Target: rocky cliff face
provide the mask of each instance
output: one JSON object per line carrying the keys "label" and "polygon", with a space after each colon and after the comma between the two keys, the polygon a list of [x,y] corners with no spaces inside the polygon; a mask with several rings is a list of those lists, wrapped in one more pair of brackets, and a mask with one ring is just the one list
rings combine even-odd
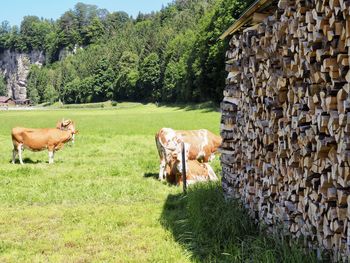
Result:
{"label": "rocky cliff face", "polygon": [[27,98],[27,80],[31,64],[36,64],[41,66],[45,62],[45,57],[42,51],[33,51],[29,53],[21,53],[14,51],[7,50],[0,55],[0,71],[5,77],[7,85],[8,92],[8,96],[14,99],[18,99],[22,100]]}

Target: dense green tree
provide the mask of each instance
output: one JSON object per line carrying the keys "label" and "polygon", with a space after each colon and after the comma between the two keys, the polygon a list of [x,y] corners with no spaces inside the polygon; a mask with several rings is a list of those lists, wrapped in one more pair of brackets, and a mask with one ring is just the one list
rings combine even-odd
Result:
{"label": "dense green tree", "polygon": [[9,48],[8,44],[8,40],[10,37],[11,29],[10,25],[8,21],[3,21],[0,26],[0,53],[2,53],[5,49]]}
{"label": "dense green tree", "polygon": [[43,96],[43,100],[46,102],[50,102],[48,103],[52,104],[57,101],[58,101],[58,93],[55,89],[53,85],[52,86],[51,84],[46,87]]}
{"label": "dense green tree", "polygon": [[81,101],[80,93],[81,81],[79,78],[75,78],[75,79],[67,83],[64,87],[62,91],[62,96],[64,104],[65,103],[80,103]]}
{"label": "dense green tree", "polygon": [[37,78],[37,69],[32,68],[29,75],[27,85],[27,94],[28,98],[32,101],[32,103],[36,104],[40,102],[40,97],[37,88],[38,79]]}
{"label": "dense green tree", "polygon": [[58,30],[59,46],[62,47],[67,47],[71,49],[77,44],[81,44],[82,42],[82,38],[79,34],[79,24],[77,19],[73,11],[67,11],[62,15],[58,21]]}
{"label": "dense green tree", "polygon": [[49,82],[49,79],[47,73],[47,69],[42,69],[36,65],[33,65],[31,68],[30,74],[29,76],[27,85],[28,95],[31,100],[36,103],[40,103],[45,101],[45,91],[47,86]]}
{"label": "dense green tree", "polygon": [[119,62],[118,69],[118,74],[115,81],[114,85],[114,100],[123,99],[131,99],[136,97],[136,85],[138,81],[139,77],[138,67],[139,57],[134,53],[128,51],[124,51],[122,55]]}
{"label": "dense green tree", "polygon": [[45,47],[44,47],[47,65],[53,62],[58,60],[59,56],[59,43],[58,34],[56,33],[57,27],[56,29],[56,25],[52,25],[55,27],[54,31],[49,32],[45,37]]}
{"label": "dense green tree", "polygon": [[218,1],[212,10],[207,13],[205,17],[201,20],[200,29],[193,52],[191,64],[193,65],[192,70],[194,77],[194,88],[193,93],[195,97],[206,100],[211,98],[218,102],[222,97],[222,91],[225,84],[225,69],[224,60],[225,52],[228,47],[228,40],[222,41],[218,41],[219,36],[224,32],[252,1],[252,0],[245,1],[229,0],[227,1]]}
{"label": "dense green tree", "polygon": [[73,13],[74,12],[76,17],[79,24],[79,27],[82,28],[85,26],[89,25],[89,24],[93,18],[97,17],[97,12],[98,8],[96,5],[92,5],[81,3],[83,2],[78,2],[74,7]]}
{"label": "dense green tree", "polygon": [[22,42],[21,44],[20,35],[19,27],[17,26],[12,26],[9,35],[8,33],[8,38],[6,39],[5,46],[10,49],[17,49],[21,50],[24,48],[25,50],[25,46]]}
{"label": "dense green tree", "polygon": [[35,16],[25,16],[21,22],[20,31],[20,37],[22,46],[21,49],[23,51],[30,51],[35,49],[38,50],[43,50],[45,46],[45,41],[46,35],[52,31],[52,27],[50,22],[41,20]]}
{"label": "dense green tree", "polygon": [[86,27],[85,32],[85,42],[88,43],[95,43],[99,41],[101,39],[105,32],[103,31],[105,30],[103,25],[99,18],[95,17],[94,17],[89,25]]}
{"label": "dense green tree", "polygon": [[169,42],[167,46],[163,63],[164,63],[164,76],[162,88],[162,99],[166,101],[189,101],[193,100],[191,93],[192,86],[191,85],[191,68],[189,64],[191,52],[197,38],[197,34],[192,30],[188,30],[182,34],[178,34],[173,40]]}
{"label": "dense green tree", "polygon": [[100,101],[113,99],[113,83],[115,82],[116,76],[114,72],[110,66],[107,60],[108,59],[104,59],[100,60],[96,69],[93,76],[94,78],[93,100],[94,101]]}
{"label": "dense green tree", "polygon": [[160,85],[160,63],[159,59],[158,54],[154,53],[150,53],[143,61],[140,66],[140,72],[139,85],[140,89],[138,92],[144,99],[149,100],[157,101],[161,98]]}
{"label": "dense green tree", "polygon": [[28,85],[27,91],[27,95],[31,102],[34,104],[40,103],[40,98],[37,90],[34,86],[30,86],[30,88]]}
{"label": "dense green tree", "polygon": [[78,89],[79,90],[79,94],[76,102],[83,103],[90,103],[95,101],[94,99],[96,91],[95,90],[95,80],[93,76],[85,78],[84,79],[80,81]]}
{"label": "dense green tree", "polygon": [[113,36],[117,34],[125,27],[127,23],[131,22],[131,20],[129,16],[126,12],[115,12],[108,14],[105,20],[103,20],[105,25],[106,33],[108,33],[108,35]]}
{"label": "dense green tree", "polygon": [[99,8],[95,5],[90,5],[78,2],[75,6],[73,11],[77,24],[77,30],[79,34],[80,38],[76,44],[81,45],[86,45],[91,43],[91,41],[96,42],[98,38],[100,38],[103,34],[104,29],[99,17],[98,18],[99,11],[98,13]]}
{"label": "dense green tree", "polygon": [[185,79],[186,73],[186,65],[183,60],[176,62],[172,61],[167,64],[167,67],[165,71],[164,78],[164,83],[163,87],[161,91],[161,97],[162,101],[169,102],[176,101],[183,97],[183,96],[182,92],[184,88],[183,81]]}

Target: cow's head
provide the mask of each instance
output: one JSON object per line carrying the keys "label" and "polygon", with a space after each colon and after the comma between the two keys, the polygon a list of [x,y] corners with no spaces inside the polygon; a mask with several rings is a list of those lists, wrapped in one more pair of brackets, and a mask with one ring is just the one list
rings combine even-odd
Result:
{"label": "cow's head", "polygon": [[[182,143],[177,145],[179,146],[175,148],[177,149],[175,150],[171,153],[171,166],[175,168],[176,169],[178,173],[182,173],[183,165],[183,156],[182,152],[183,150]],[[189,152],[189,144],[186,143],[184,144],[185,148],[185,160],[184,160],[187,164]],[[188,170],[188,168],[186,165],[186,170]]]}
{"label": "cow's head", "polygon": [[70,131],[72,135],[72,139],[71,140],[74,145],[75,136],[78,132],[79,131],[75,129],[75,126],[73,121],[69,119],[67,120],[62,119],[62,121],[57,123],[57,128],[59,128],[61,130]]}

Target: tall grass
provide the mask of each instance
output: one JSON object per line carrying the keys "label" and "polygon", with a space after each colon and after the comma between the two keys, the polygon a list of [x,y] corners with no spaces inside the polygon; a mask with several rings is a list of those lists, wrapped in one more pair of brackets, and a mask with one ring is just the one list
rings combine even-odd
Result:
{"label": "tall grass", "polygon": [[187,196],[181,194],[169,196],[165,204],[162,216],[162,222],[165,227],[172,231],[177,241],[181,243],[191,254],[194,261],[201,262],[309,262],[318,262],[315,253],[306,252],[299,244],[280,235],[267,234],[266,230],[261,228],[253,222],[245,210],[238,201],[232,200],[225,200],[220,184],[216,183],[209,184],[199,184],[194,186],[189,189]]}

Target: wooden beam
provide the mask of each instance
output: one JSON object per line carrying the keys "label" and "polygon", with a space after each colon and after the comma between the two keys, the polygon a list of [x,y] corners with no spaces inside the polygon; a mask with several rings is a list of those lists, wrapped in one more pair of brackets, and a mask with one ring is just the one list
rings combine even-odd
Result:
{"label": "wooden beam", "polygon": [[[228,28],[220,37],[219,39],[223,40],[224,39],[229,35],[231,35],[237,31],[244,25],[252,19],[252,15],[256,12],[263,8],[267,6],[265,5],[269,5],[275,1],[273,0],[258,0],[250,6],[243,14],[239,19],[235,21],[235,23]],[[277,9],[277,4],[276,7]]]}

